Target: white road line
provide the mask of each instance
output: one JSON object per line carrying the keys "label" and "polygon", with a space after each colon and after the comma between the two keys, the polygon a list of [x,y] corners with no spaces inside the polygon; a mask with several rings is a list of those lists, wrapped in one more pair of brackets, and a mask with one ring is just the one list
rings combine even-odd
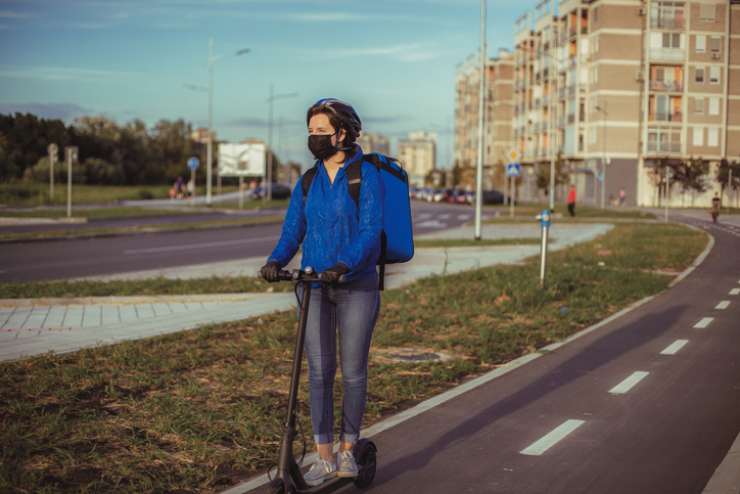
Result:
{"label": "white road line", "polygon": [[725,310],[730,305],[730,301],[725,300],[718,303],[715,308],[717,310]]}
{"label": "white road line", "polygon": [[278,236],[271,236],[269,237],[265,237],[250,239],[243,239],[224,241],[219,241],[191,244],[149,248],[135,249],[125,250],[123,254],[128,255],[146,254],[196,249],[234,245],[268,241],[272,241],[278,239]]}
{"label": "white road line", "polygon": [[679,351],[687,344],[689,340],[680,339],[677,340],[660,352],[661,355],[675,355]]}
{"label": "white road line", "polygon": [[426,221],[419,223],[416,224],[417,227],[434,228],[445,228],[447,227],[447,223],[442,222],[435,220],[428,220],[430,221]]}
{"label": "white road line", "polygon": [[642,380],[649,375],[649,372],[640,371],[636,371],[616,386],[609,391],[610,394],[625,394],[628,392]]}
{"label": "white road line", "polygon": [[438,219],[443,220],[449,219],[450,218],[450,214],[442,214],[438,216]]}
{"label": "white road line", "polygon": [[708,327],[709,325],[714,319],[713,317],[704,317],[693,326],[694,328],[699,329],[703,329]]}
{"label": "white road line", "polygon": [[418,215],[418,219],[422,220],[429,219],[432,215],[429,213],[422,213]]}
{"label": "white road line", "polygon": [[740,294],[740,288],[734,288],[730,290],[729,295],[736,295]]}
{"label": "white road line", "polygon": [[458,220],[464,221],[470,219],[471,216],[468,214],[462,214],[457,216]]}
{"label": "white road line", "polygon": [[520,454],[525,455],[537,456],[541,455],[579,427],[585,423],[585,421],[581,420],[570,419],[565,422],[540,439],[521,451]]}

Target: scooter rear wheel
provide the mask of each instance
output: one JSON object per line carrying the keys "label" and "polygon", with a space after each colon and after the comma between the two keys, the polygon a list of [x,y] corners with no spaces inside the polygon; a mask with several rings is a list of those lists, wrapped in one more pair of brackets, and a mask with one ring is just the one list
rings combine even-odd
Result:
{"label": "scooter rear wheel", "polygon": [[355,445],[353,449],[353,454],[357,462],[359,469],[358,475],[354,481],[355,486],[359,488],[365,488],[371,485],[374,479],[376,471],[376,466],[377,448],[373,442],[366,439],[360,439]]}

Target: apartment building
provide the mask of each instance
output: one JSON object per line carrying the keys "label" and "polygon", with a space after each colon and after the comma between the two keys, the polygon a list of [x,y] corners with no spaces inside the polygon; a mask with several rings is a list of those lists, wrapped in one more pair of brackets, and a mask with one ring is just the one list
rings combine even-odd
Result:
{"label": "apartment building", "polygon": [[399,140],[398,147],[398,158],[403,165],[409,176],[410,185],[423,186],[426,178],[429,173],[436,169],[437,136],[433,133],[420,131],[409,133],[407,138]]}
{"label": "apartment building", "polygon": [[[735,159],[740,155],[740,116],[733,118],[733,109],[740,111],[740,2],[721,0],[561,0],[558,4],[545,0],[533,12],[521,17],[517,24],[515,57],[514,140],[525,164],[536,170],[556,157],[566,165],[583,201],[598,204],[625,190],[629,204],[656,205],[667,198],[660,196],[656,171],[665,160],[705,159],[712,167],[706,181],[713,182],[714,171],[722,158]],[[673,205],[687,204],[687,197],[676,190],[668,198]],[[713,188],[701,197],[691,197],[698,205],[706,203],[714,192]]]}
{"label": "apartment building", "polygon": [[[484,139],[484,188],[504,189],[504,165],[509,161],[508,157],[513,147],[511,120],[513,113],[513,81],[514,61],[511,51],[501,49],[497,56],[489,59],[486,65],[486,90],[484,106],[485,134]],[[454,159],[455,165],[464,169],[477,167],[478,153],[479,102],[480,90],[480,56],[472,55],[457,68],[456,82]]]}
{"label": "apartment building", "polygon": [[382,134],[363,131],[357,140],[357,142],[361,147],[365,153],[378,153],[386,155],[390,155],[390,146],[388,137]]}

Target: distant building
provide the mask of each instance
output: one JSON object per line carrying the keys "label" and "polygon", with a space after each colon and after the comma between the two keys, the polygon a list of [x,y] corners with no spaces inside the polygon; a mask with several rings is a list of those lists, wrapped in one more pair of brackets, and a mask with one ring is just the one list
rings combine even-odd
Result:
{"label": "distant building", "polygon": [[357,140],[357,142],[362,148],[365,153],[378,153],[386,155],[390,155],[390,150],[389,139],[382,134],[369,132],[362,132],[360,136]]}
{"label": "distant building", "polygon": [[[209,132],[207,128],[198,128],[193,131],[191,135],[191,139],[197,143],[206,144],[208,143],[208,138]],[[213,138],[214,142],[217,140],[215,131],[213,134]]]}
{"label": "distant building", "polygon": [[[489,59],[486,64],[486,88],[484,106],[485,131],[483,153],[484,168],[492,170],[485,175],[490,178],[484,188],[504,188],[503,167],[509,160],[509,155],[514,145],[512,133],[514,67],[514,56],[507,50],[501,49],[496,57]],[[479,101],[480,95],[480,57],[473,55],[457,67],[456,84],[454,160],[457,166],[464,170],[477,167],[478,158]],[[468,178],[471,172],[467,172],[460,175]],[[494,167],[499,169],[498,173],[494,173]],[[461,185],[470,186],[469,182]],[[474,174],[471,180],[475,182]],[[492,180],[495,174],[497,180]]]}
{"label": "distant building", "polygon": [[436,134],[427,132],[411,132],[406,139],[400,139],[398,145],[398,158],[409,175],[411,184],[420,186],[424,185],[425,179],[432,170],[436,169],[436,153],[437,139]]}

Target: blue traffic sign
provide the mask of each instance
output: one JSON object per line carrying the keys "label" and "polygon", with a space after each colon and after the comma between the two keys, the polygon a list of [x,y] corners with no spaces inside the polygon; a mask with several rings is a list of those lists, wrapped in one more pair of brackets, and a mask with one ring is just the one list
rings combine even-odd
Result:
{"label": "blue traffic sign", "polygon": [[199,159],[196,157],[191,157],[187,162],[187,163],[188,168],[192,171],[196,171],[199,166]]}
{"label": "blue traffic sign", "polygon": [[509,177],[519,177],[521,174],[521,164],[519,163],[510,163],[506,165],[506,176]]}

